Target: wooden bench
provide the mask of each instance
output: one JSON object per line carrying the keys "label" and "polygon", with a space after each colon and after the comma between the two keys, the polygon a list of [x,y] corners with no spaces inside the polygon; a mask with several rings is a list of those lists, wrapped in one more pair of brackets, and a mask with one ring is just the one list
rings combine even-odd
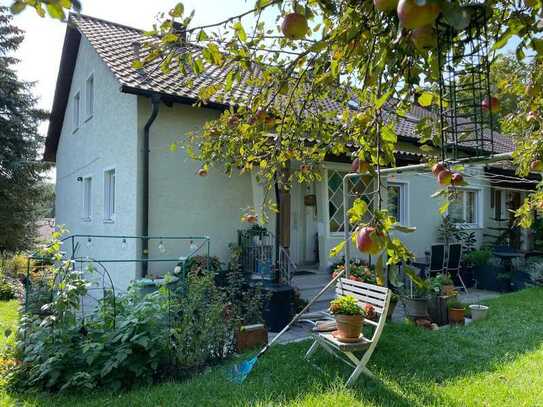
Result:
{"label": "wooden bench", "polygon": [[[354,383],[361,373],[374,377],[366,365],[375,349],[384,327],[391,296],[391,292],[388,288],[356,281],[344,278],[338,280],[335,293],[339,296],[344,295],[350,295],[356,298],[359,304],[363,307],[367,304],[372,305],[375,311],[376,320],[365,319],[364,324],[370,325],[372,333],[369,338],[365,337],[362,333],[359,340],[353,343],[348,343],[342,342],[335,338],[331,332],[316,332],[314,335],[314,341],[306,354],[306,359],[310,357],[320,346],[333,355],[354,368],[354,370],[347,381],[347,385]],[[361,358],[357,357],[353,352],[364,352]]]}

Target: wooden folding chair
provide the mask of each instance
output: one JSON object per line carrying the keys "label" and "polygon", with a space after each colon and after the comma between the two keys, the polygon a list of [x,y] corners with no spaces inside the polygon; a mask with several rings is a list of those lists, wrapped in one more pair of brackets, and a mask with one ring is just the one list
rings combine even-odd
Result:
{"label": "wooden folding chair", "polygon": [[[342,278],[337,282],[336,293],[338,296],[345,295],[350,295],[356,298],[359,304],[363,307],[367,304],[372,305],[378,318],[377,321],[365,319],[364,324],[371,325],[373,331],[370,338],[365,338],[362,333],[358,342],[352,343],[344,343],[335,338],[331,332],[316,332],[314,335],[314,341],[304,357],[307,359],[316,351],[319,346],[355,369],[347,380],[347,385],[353,384],[362,372],[370,377],[375,377],[367,367],[368,362],[377,345],[385,324],[391,296],[391,292],[388,288],[347,279]],[[360,358],[355,355],[355,352],[364,352]]]}

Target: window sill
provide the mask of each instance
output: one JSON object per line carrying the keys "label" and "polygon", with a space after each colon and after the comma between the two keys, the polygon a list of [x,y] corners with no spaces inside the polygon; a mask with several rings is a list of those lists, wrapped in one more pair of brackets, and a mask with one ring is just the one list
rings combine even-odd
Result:
{"label": "window sill", "polygon": [[91,222],[92,220],[92,218],[82,218],[82,221],[85,222]]}
{"label": "window sill", "polygon": [[115,222],[115,220],[113,219],[104,219],[103,222],[105,224],[114,224]]}

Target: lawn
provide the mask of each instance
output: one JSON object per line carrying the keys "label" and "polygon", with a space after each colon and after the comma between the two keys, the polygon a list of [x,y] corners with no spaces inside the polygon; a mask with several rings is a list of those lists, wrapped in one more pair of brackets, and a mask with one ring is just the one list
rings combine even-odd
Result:
{"label": "lawn", "polygon": [[[257,365],[253,373],[243,385],[232,384],[224,378],[224,367],[215,367],[183,383],[167,383],[116,394],[97,392],[87,395],[58,396],[54,397],[42,395],[27,396],[1,393],[0,402],[4,405],[53,406],[167,406],[176,405],[199,406],[267,406],[271,405],[302,406],[543,406],[543,289],[531,289],[486,301],[492,307],[489,319],[465,327],[433,332],[405,325],[388,324],[369,367],[378,376],[379,382],[361,378],[351,390],[342,385],[349,372],[333,358],[320,351],[313,360],[319,369],[302,359],[309,342],[274,347]],[[2,304],[2,321],[15,315],[15,303]]]}

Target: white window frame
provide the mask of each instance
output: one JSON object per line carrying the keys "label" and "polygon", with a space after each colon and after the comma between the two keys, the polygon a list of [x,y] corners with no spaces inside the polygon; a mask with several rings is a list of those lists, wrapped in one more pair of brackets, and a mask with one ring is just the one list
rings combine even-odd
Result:
{"label": "white window frame", "polygon": [[[93,177],[89,175],[82,177],[82,220],[86,222],[90,222],[92,220],[93,212],[92,198],[93,192]],[[87,197],[87,181],[91,182],[90,183],[89,190]]]}
{"label": "white window frame", "polygon": [[326,226],[326,230],[327,236],[335,238],[342,237],[344,236],[344,231],[336,232],[332,232],[330,229],[330,217],[329,204],[328,185],[329,171],[340,171],[348,173],[352,172],[350,164],[346,164],[330,162],[326,162],[324,165],[323,189],[324,205],[324,211]]}
{"label": "white window frame", "polygon": [[[478,229],[482,228],[483,208],[483,202],[484,196],[481,189],[475,188],[457,188],[458,191],[467,192],[471,192],[475,193],[476,202],[475,203],[475,223],[459,222],[461,223],[455,222],[455,224],[461,226],[465,229]],[[467,195],[465,192],[463,195],[463,218],[466,219],[467,201]],[[449,215],[449,211],[447,211],[447,215]]]}
{"label": "white window frame", "polygon": [[[94,72],[87,77],[85,84],[85,105],[86,121],[90,120],[94,116],[95,96],[95,81]],[[88,85],[91,84],[91,86]]]}
{"label": "white window frame", "polygon": [[72,104],[73,112],[73,128],[74,126],[73,132],[75,132],[79,129],[81,122],[81,93],[79,90],[74,94],[73,99],[73,106]]}
{"label": "white window frame", "polygon": [[396,219],[397,223],[402,226],[410,226],[409,211],[409,182],[402,180],[395,180],[397,179],[387,181],[387,186],[396,186],[400,188],[400,213],[399,219]]}
{"label": "white window frame", "polygon": [[[116,188],[117,184],[116,179],[117,176],[115,167],[111,167],[104,170],[104,223],[114,223],[116,215],[116,205],[117,201],[116,192]],[[111,185],[111,181],[113,178],[113,185]]]}

